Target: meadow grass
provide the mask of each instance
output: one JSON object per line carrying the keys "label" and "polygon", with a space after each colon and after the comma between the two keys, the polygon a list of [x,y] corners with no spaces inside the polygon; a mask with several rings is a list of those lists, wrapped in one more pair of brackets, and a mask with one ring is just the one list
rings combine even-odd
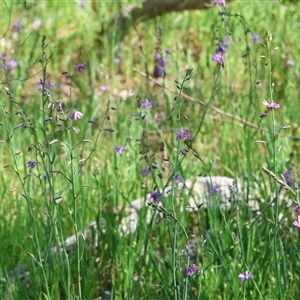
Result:
{"label": "meadow grass", "polygon": [[[217,6],[205,11],[173,13],[131,27],[122,35],[112,21],[112,15],[130,3],[108,2],[87,2],[83,9],[75,2],[44,1],[39,4],[24,2],[2,2],[2,37],[0,41],[2,66],[0,103],[1,107],[0,145],[2,161],[1,178],[1,220],[0,224],[1,254],[0,259],[1,299],[299,299],[299,228],[293,224],[297,219],[299,164],[299,70],[300,52],[298,40],[299,24],[299,5],[290,3],[264,2],[230,3],[225,10]],[[236,179],[244,186],[243,194],[236,194],[230,210],[222,210],[218,205],[192,213],[182,212],[176,203],[176,174],[185,180],[203,176],[223,175]],[[120,234],[119,226],[126,213],[123,207],[136,198],[145,197],[151,192],[159,198],[164,208],[144,205],[140,213],[137,231],[125,237]],[[80,232],[93,221],[97,222],[99,246],[94,248]],[[8,273],[21,264],[26,264],[31,274],[23,280],[10,281]],[[221,55],[225,66],[212,60],[221,42],[226,52]],[[75,233],[77,242],[72,253],[63,241]],[[155,80],[141,75],[145,73],[155,77],[158,65],[166,75]],[[196,244],[196,254],[191,256],[184,250],[189,242]],[[259,214],[249,209],[249,201],[254,199],[259,203]],[[194,263],[199,271],[187,277],[186,269]],[[146,210],[152,210],[152,223],[146,224]],[[156,216],[162,208],[166,217],[156,223]],[[161,196],[167,185],[172,188],[167,198]],[[49,249],[60,245],[60,250],[56,256]],[[18,66],[4,65],[12,60],[18,61]],[[83,73],[77,66],[87,62]],[[245,125],[240,119],[251,121],[252,126]],[[252,35],[260,36],[261,40],[253,42]],[[244,282],[238,277],[250,274]],[[149,169],[149,174],[143,177],[141,172]],[[269,111],[263,101],[268,101]],[[212,106],[225,113],[218,113]]]}

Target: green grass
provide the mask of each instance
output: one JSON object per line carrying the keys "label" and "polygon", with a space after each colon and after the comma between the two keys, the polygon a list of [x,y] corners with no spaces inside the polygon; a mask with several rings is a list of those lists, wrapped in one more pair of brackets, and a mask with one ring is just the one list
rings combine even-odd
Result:
{"label": "green grass", "polygon": [[[117,2],[92,2],[82,9],[74,2],[43,1],[39,4],[10,2],[2,3],[0,54],[19,61],[19,67],[1,75],[1,107],[0,148],[1,154],[0,217],[0,299],[79,299],[95,299],[109,294],[114,299],[299,299],[299,231],[293,226],[295,201],[291,207],[261,204],[259,216],[249,211],[248,202],[254,197],[260,202],[270,202],[271,196],[285,191],[261,169],[265,167],[279,176],[290,169],[295,180],[299,180],[299,71],[300,51],[298,38],[300,13],[299,4],[268,2],[233,2],[226,7],[228,15],[222,23],[217,7],[204,11],[173,13],[131,27],[122,40],[120,32],[111,21],[111,16],[119,10]],[[202,175],[221,175],[239,179],[246,191],[239,199],[239,210],[233,205],[231,211],[222,211],[217,207],[190,214],[181,212],[179,207],[174,207],[175,188],[164,203],[167,212],[178,219],[167,218],[149,225],[145,222],[146,210],[156,210],[146,206],[141,211],[137,232],[126,237],[119,236],[119,225],[126,212],[119,208],[157,188],[161,192],[174,172],[186,179]],[[99,247],[93,249],[79,234],[75,253],[68,253],[66,247],[57,257],[46,252],[95,220],[101,229],[105,219],[105,233],[99,232]],[[160,48],[163,54],[167,47],[171,49],[164,79],[159,79],[161,86],[140,75],[135,68],[152,76],[155,67],[154,50]],[[216,50],[217,38],[230,41],[225,58],[225,68],[219,68],[211,59]],[[7,273],[24,262],[30,270],[27,284],[20,282],[9,283]],[[185,157],[180,153],[185,143],[176,141],[176,134],[181,126],[191,131],[190,150]],[[225,112],[253,123],[267,131],[246,126],[236,119],[227,117],[199,104],[198,99]],[[273,34],[270,44],[271,57],[260,42],[252,43],[251,34],[258,34],[265,40],[267,29]],[[189,239],[196,241],[197,253],[194,261],[182,252],[188,241],[182,228],[187,232]],[[266,118],[259,118],[266,108],[261,101],[270,99],[270,92],[281,108],[271,111]],[[57,83],[49,98],[38,90],[40,78]],[[202,272],[187,278],[184,269],[194,262]],[[254,277],[241,284],[238,274],[248,269]],[[69,121],[69,115],[75,110],[85,113],[83,120]],[[146,98],[154,101],[152,110],[140,110],[140,104]],[[155,164],[158,168],[144,179],[140,171]],[[80,75],[73,66],[88,61],[87,69]],[[47,107],[49,103],[62,103],[62,113]],[[118,144],[124,146],[125,152],[122,157],[113,151]],[[175,87],[181,85],[189,68],[193,70],[181,90]],[[38,19],[42,20],[42,28],[32,30],[32,23]],[[17,20],[22,27],[19,33],[14,32],[13,25]],[[297,199],[291,192],[285,192],[287,201]],[[119,52],[122,56],[120,66],[113,63]],[[27,161],[39,162],[32,170],[27,167]],[[132,90],[135,95],[123,97],[119,93]],[[291,128],[282,130],[275,140],[274,135],[287,123]],[[289,68],[284,65],[291,58],[296,64]],[[109,92],[100,92],[100,86],[108,86]],[[196,100],[186,101],[182,92]],[[264,65],[269,58],[271,62],[271,69]],[[160,113],[161,120],[155,121],[155,113]],[[71,127],[76,127],[80,134],[75,135]],[[270,91],[270,83],[274,83],[274,91]],[[52,121],[44,122],[47,117],[53,117]],[[54,121],[57,114],[61,122]],[[159,27],[163,31],[158,38]],[[129,3],[120,3],[125,8]],[[10,94],[4,91],[8,86]]]}

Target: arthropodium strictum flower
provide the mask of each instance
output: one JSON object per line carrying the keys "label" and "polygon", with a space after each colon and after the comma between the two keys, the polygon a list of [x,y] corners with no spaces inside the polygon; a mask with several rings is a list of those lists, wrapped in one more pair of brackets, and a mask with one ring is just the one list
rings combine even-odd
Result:
{"label": "arthropodium strictum flower", "polygon": [[51,83],[47,81],[42,81],[44,80],[40,79],[40,84],[39,82],[40,88],[39,86],[39,91],[43,92],[46,88],[46,90],[50,90],[54,88],[56,85],[56,83]]}
{"label": "arthropodium strictum flower", "polygon": [[239,279],[240,277],[241,283],[242,283],[251,278],[253,278],[253,275],[247,270],[243,272],[238,275]]}
{"label": "arthropodium strictum flower", "polygon": [[220,190],[220,187],[217,185],[214,186],[209,189],[208,190],[208,194],[210,194],[217,195]]}
{"label": "arthropodium strictum flower", "polygon": [[142,102],[140,105],[141,108],[151,109],[153,104],[153,102],[148,100],[149,99],[145,99],[145,102]]}
{"label": "arthropodium strictum flower", "polygon": [[[295,220],[293,223],[294,226],[299,230],[300,230],[300,221],[299,220]],[[299,219],[299,218],[298,217],[298,219]]]}
{"label": "arthropodium strictum flower", "polygon": [[115,153],[122,155],[124,154],[124,147],[119,145],[120,146],[116,146],[115,151]]}
{"label": "arthropodium strictum flower", "polygon": [[179,142],[183,139],[190,139],[190,133],[189,131],[185,131],[183,127],[181,127],[179,132],[177,132],[177,134],[176,141]]}
{"label": "arthropodium strictum flower", "polygon": [[73,121],[78,119],[82,119],[84,115],[84,114],[78,111],[74,111],[70,116],[70,120]]}
{"label": "arthropodium strictum flower", "polygon": [[149,169],[143,169],[141,172],[143,177],[145,177],[152,171]]}
{"label": "arthropodium strictum flower", "polygon": [[288,59],[286,62],[286,67],[289,67],[294,66],[294,62],[292,60]]}
{"label": "arthropodium strictum flower", "polygon": [[[165,73],[165,69],[164,71],[165,66],[167,66],[168,62],[158,51],[155,51],[154,56],[154,57],[156,61],[155,72],[155,76],[158,77],[164,77]],[[166,55],[170,55],[171,54],[171,50],[169,48],[165,50]]]}
{"label": "arthropodium strictum flower", "polygon": [[185,272],[186,276],[191,276],[196,273],[198,272],[198,268],[194,263],[192,264],[187,268]]}
{"label": "arthropodium strictum flower", "polygon": [[[10,60],[8,61],[7,61],[3,64],[2,69],[3,71],[7,71],[11,69],[13,69],[19,66],[19,62],[15,60]],[[1,60],[7,60],[5,59],[7,58],[3,59]]]}
{"label": "arthropodium strictum flower", "polygon": [[272,111],[271,110],[280,108],[280,104],[276,103],[272,100],[269,102],[268,103],[265,99],[263,102],[263,103],[267,108],[268,111]]}
{"label": "arthropodium strictum flower", "polygon": [[259,35],[253,34],[251,38],[252,38],[253,43],[255,43],[260,40],[262,39]]}
{"label": "arthropodium strictum flower", "polygon": [[212,57],[212,60],[223,67],[224,67],[224,56],[223,56],[226,52],[225,46],[226,47],[227,47],[229,43],[227,42],[222,43],[218,43],[217,48],[215,53]]}
{"label": "arthropodium strictum flower", "polygon": [[74,68],[78,70],[77,71],[80,73],[84,73],[83,72],[85,69],[87,65],[87,62],[77,65],[75,65]]}
{"label": "arthropodium strictum flower", "polygon": [[149,196],[150,194],[150,198],[152,201],[152,203],[156,204],[158,202],[161,195],[162,194],[156,191],[150,191]]}
{"label": "arthropodium strictum flower", "polygon": [[21,27],[19,23],[20,22],[15,22],[13,26],[13,27],[16,32],[20,32],[21,31]]}
{"label": "arthropodium strictum flower", "polygon": [[28,168],[32,169],[33,168],[35,167],[37,163],[33,161],[28,161],[27,164]]}
{"label": "arthropodium strictum flower", "polygon": [[80,0],[78,4],[79,7],[81,8],[85,8],[86,4],[85,0]]}

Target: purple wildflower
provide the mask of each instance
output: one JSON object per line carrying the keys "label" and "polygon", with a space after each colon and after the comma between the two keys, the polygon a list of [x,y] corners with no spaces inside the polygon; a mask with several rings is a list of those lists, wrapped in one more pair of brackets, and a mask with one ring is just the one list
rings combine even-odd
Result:
{"label": "purple wildflower", "polygon": [[159,60],[161,57],[160,53],[157,51],[156,52],[155,50],[154,55],[155,60]]}
{"label": "purple wildflower", "polygon": [[120,145],[115,148],[115,153],[117,153],[121,155],[125,154],[124,153],[124,149],[122,145],[121,147]]}
{"label": "purple wildflower", "polygon": [[217,195],[220,190],[220,187],[217,185],[213,186],[212,188],[208,189],[208,193],[210,194]]}
{"label": "purple wildflower", "polygon": [[300,212],[300,205],[297,205],[295,208],[296,211],[299,212]]}
{"label": "purple wildflower", "polygon": [[87,65],[86,61],[85,63],[79,64],[80,65],[75,65],[74,68],[78,70],[77,71],[80,73],[83,73]]}
{"label": "purple wildflower", "polygon": [[284,172],[283,175],[283,176],[285,180],[287,185],[290,187],[293,185],[294,181],[292,178],[291,173],[291,172],[292,171],[288,170]]}
{"label": "purple wildflower", "polygon": [[151,109],[153,105],[153,102],[148,100],[149,99],[145,99],[145,102],[142,102],[140,105],[141,108]]}
{"label": "purple wildflower", "polygon": [[227,40],[225,44],[225,41],[223,44],[218,42],[217,47],[215,54],[212,56],[212,60],[223,67],[224,67],[224,58],[223,56],[226,52],[226,48],[229,44],[229,43]]}
{"label": "purple wildflower", "polygon": [[78,111],[76,111],[72,113],[70,117],[70,120],[73,121],[78,119],[82,119],[84,115],[84,114]]}
{"label": "purple wildflower", "polygon": [[259,35],[257,35],[253,34],[252,37],[252,38],[253,43],[257,43],[256,42],[262,39]]}
{"label": "purple wildflower", "polygon": [[219,5],[225,7],[226,5],[226,1],[224,0],[216,0],[214,1],[215,5]]}
{"label": "purple wildflower", "polygon": [[190,134],[189,131],[185,131],[183,127],[181,127],[179,132],[177,132],[177,134],[176,141],[179,142],[183,139],[186,138],[184,139],[188,139],[190,138]]}
{"label": "purple wildflower", "polygon": [[289,67],[294,66],[294,62],[292,60],[288,59],[286,62],[286,67]]}
{"label": "purple wildflower", "polygon": [[101,86],[100,89],[101,92],[108,92],[109,90],[110,89],[106,86]]}
{"label": "purple wildflower", "polygon": [[267,106],[267,110],[269,111],[271,110],[280,108],[280,104],[275,103],[272,99],[270,102],[268,102],[265,100],[264,99],[263,104]]}
{"label": "purple wildflower", "polygon": [[13,27],[16,32],[20,32],[21,31],[21,27],[19,23],[20,22],[15,22],[13,26]]}
{"label": "purple wildflower", "polygon": [[86,4],[85,0],[80,0],[78,4],[79,7],[81,8],[85,8]]}
{"label": "purple wildflower", "polygon": [[152,201],[152,203],[156,204],[158,202],[161,195],[159,192],[155,191],[150,191],[150,197]]}
{"label": "purple wildflower", "polygon": [[163,68],[166,66],[167,66],[168,63],[167,60],[162,57],[157,60],[157,61],[160,67]]}
{"label": "purple wildflower", "polygon": [[155,76],[159,78],[160,77],[164,77],[165,73],[164,67],[168,64],[167,60],[164,58],[162,56],[158,51],[155,51],[154,56],[155,59],[157,64],[155,67]]}
{"label": "purple wildflower", "polygon": [[221,52],[217,52],[219,53],[214,54],[212,58],[212,60],[223,67],[224,67],[224,63],[223,54]]}
{"label": "purple wildflower", "polygon": [[296,221],[293,222],[293,224],[299,231],[300,229],[300,222],[296,220]]}
{"label": "purple wildflower", "polygon": [[172,53],[170,49],[171,48],[167,48],[165,51],[165,52],[167,55],[171,55]]}
{"label": "purple wildflower", "polygon": [[158,78],[163,77],[164,77],[165,73],[164,69],[159,66],[156,66],[155,68],[155,72],[154,72],[156,77]]}
{"label": "purple wildflower", "polygon": [[28,161],[27,164],[28,168],[32,169],[33,168],[35,167],[37,163],[33,161]]}
{"label": "purple wildflower", "polygon": [[194,263],[192,264],[187,268],[185,272],[186,276],[191,276],[197,272],[198,272],[198,268]]}
{"label": "purple wildflower", "polygon": [[226,53],[225,44],[224,42],[223,46],[221,43],[218,43],[216,51],[216,53],[221,53],[222,54]]}
{"label": "purple wildflower", "polygon": [[7,61],[3,64],[2,69],[4,71],[9,71],[7,70],[12,69],[18,67],[19,65],[18,61],[14,60],[9,60],[11,61]]}
{"label": "purple wildflower", "polygon": [[239,279],[240,277],[241,283],[242,283],[251,278],[253,278],[252,274],[247,270],[243,272],[238,275]]}
{"label": "purple wildflower", "polygon": [[50,90],[56,86],[56,83],[51,83],[47,81],[44,82],[44,81],[40,79],[40,84],[39,82],[40,88],[39,86],[39,91],[43,92],[43,88],[49,90]]}
{"label": "purple wildflower", "polygon": [[143,169],[141,172],[143,177],[145,177],[151,172],[150,169]]}
{"label": "purple wildflower", "polygon": [[175,175],[173,178],[173,180],[176,180],[178,182],[184,182],[183,178],[179,175]]}
{"label": "purple wildflower", "polygon": [[120,57],[116,57],[114,60],[114,63],[118,65],[119,65],[121,61]]}

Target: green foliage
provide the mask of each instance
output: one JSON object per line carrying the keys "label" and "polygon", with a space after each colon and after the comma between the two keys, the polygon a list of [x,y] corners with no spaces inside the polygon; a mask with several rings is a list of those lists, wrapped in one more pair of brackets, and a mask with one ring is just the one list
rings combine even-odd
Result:
{"label": "green foliage", "polygon": [[[0,146],[2,164],[0,194],[0,236],[1,242],[0,271],[0,299],[162,299],[299,299],[299,233],[292,223],[298,218],[286,204],[287,200],[297,201],[297,193],[285,192],[280,175],[289,169],[297,182],[299,171],[299,71],[300,51],[298,37],[300,12],[298,4],[266,2],[234,2],[228,5],[223,21],[217,7],[202,11],[173,13],[133,26],[124,34],[112,21],[112,16],[130,3],[94,1],[81,8],[75,2],[43,1],[39,2],[1,2],[1,55],[19,62],[19,67],[1,73],[0,96],[1,113]],[[236,196],[238,205],[232,202],[230,211],[216,206],[191,213],[181,210],[176,203],[176,185],[171,176],[180,174],[185,179],[200,176],[222,175],[238,179],[244,185],[244,194]],[[163,201],[163,208],[145,206],[140,210],[137,231],[127,236],[120,234],[120,225],[127,212],[124,207],[136,198],[145,197],[151,190],[164,191],[167,184],[172,190]],[[153,76],[156,65],[155,50],[167,58],[166,77],[158,79],[158,84],[140,74]],[[226,51],[224,69],[212,60],[218,42],[230,41]],[[31,274],[23,280],[10,281],[9,272],[21,264],[26,264]],[[98,247],[94,247],[81,231],[94,220],[98,229],[91,234],[98,237]],[[266,119],[259,116],[267,110],[262,103],[271,99],[280,104],[280,108],[269,111]],[[63,241],[74,233],[78,242],[71,254]],[[176,134],[182,127],[191,133],[191,138],[176,143]],[[196,244],[196,257],[189,257],[183,250],[190,241]],[[40,80],[58,84],[54,88],[43,93],[39,89]],[[200,271],[189,278],[185,274],[185,268],[194,262]],[[248,269],[254,277],[241,284],[237,275]],[[253,200],[259,201],[259,213],[252,212],[248,203]],[[139,107],[147,98],[154,102],[151,110]],[[85,113],[83,119],[69,120],[73,111]],[[85,72],[79,73],[73,66],[88,62]],[[141,171],[155,165],[150,175],[143,177]],[[261,36],[262,40],[255,43],[251,40],[252,33]],[[152,223],[146,223],[147,210],[152,212]],[[121,144],[125,151],[122,156],[114,151]],[[28,168],[27,161],[37,162],[35,169]],[[20,33],[13,29],[14,22],[20,22]],[[165,216],[156,223],[156,216],[163,210]],[[294,60],[295,66],[286,67],[287,59]],[[286,200],[281,205],[277,199],[286,194]],[[51,252],[54,246],[59,247],[59,255]],[[185,157],[181,152],[183,147],[190,149]],[[167,56],[164,51],[169,48],[173,54]],[[287,124],[292,126],[287,129],[281,129]],[[108,87],[107,93],[100,87]],[[80,131],[76,135],[72,127]],[[183,204],[187,197],[182,195]]]}

